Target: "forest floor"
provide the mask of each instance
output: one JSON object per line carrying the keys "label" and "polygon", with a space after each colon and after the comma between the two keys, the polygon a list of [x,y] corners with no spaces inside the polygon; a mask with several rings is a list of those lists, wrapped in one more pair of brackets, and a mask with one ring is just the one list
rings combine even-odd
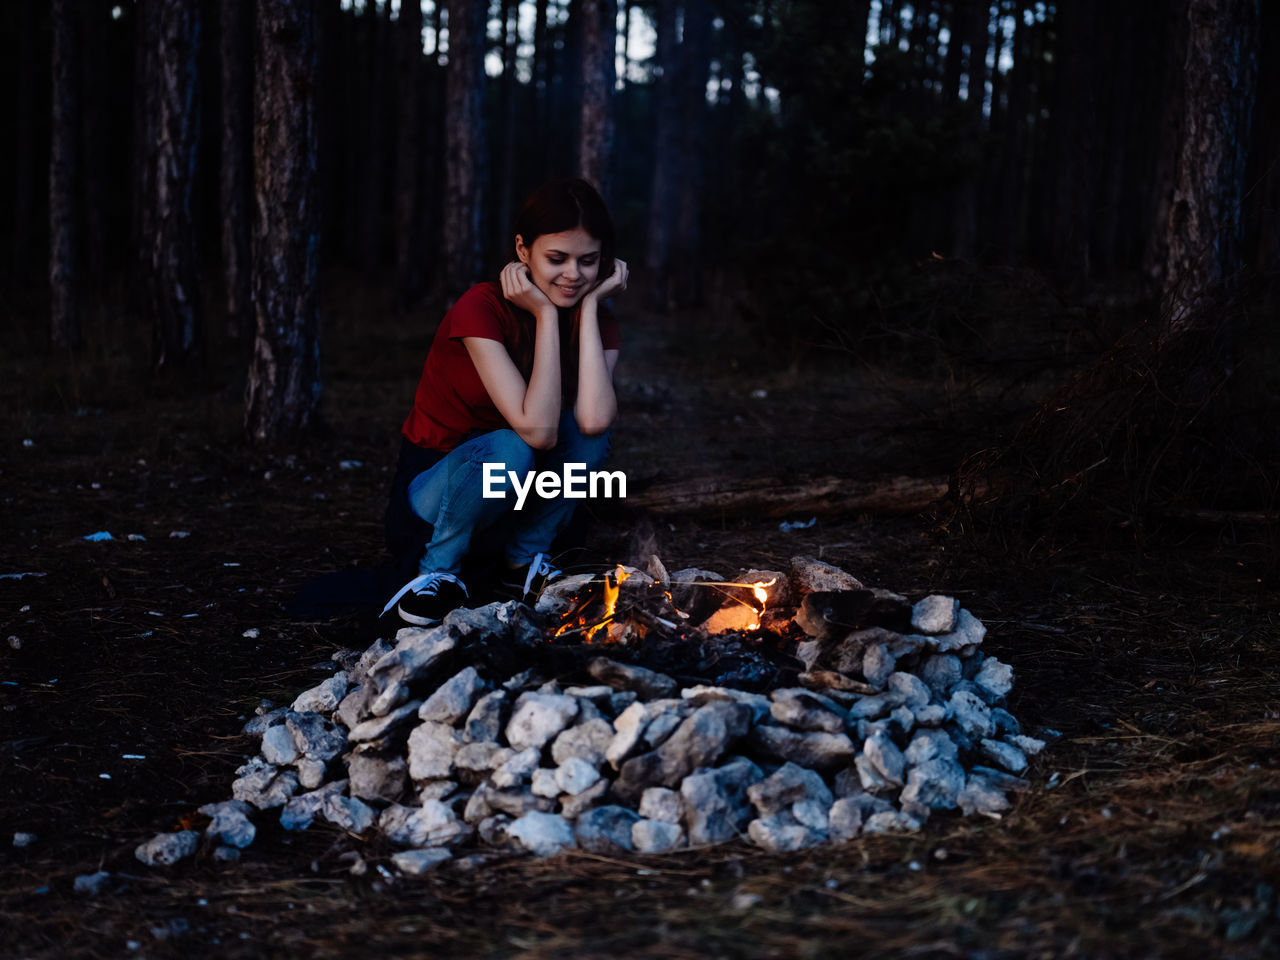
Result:
{"label": "forest floor", "polygon": [[[370,624],[357,617],[298,623],[280,605],[315,574],[380,562],[382,508],[403,418],[436,317],[396,315],[353,299],[331,306],[325,340],[327,432],[289,457],[251,452],[239,438],[243,377],[228,360],[190,383],[152,384],[138,361],[93,354],[70,365],[19,348],[0,369],[0,530],[0,790],[0,955],[11,957],[220,956],[824,957],[829,956],[1022,957],[1276,956],[1280,944],[1280,676],[1275,655],[1280,609],[1273,543],[1208,528],[1171,532],[1140,550],[1127,542],[1000,555],[981,550],[927,515],[822,517],[811,528],[783,533],[776,520],[703,516],[649,519],[617,506],[597,511],[588,546],[602,564],[654,548],[670,567],[782,567],[796,553],[816,556],[911,598],[938,591],[956,596],[989,627],[985,649],[1015,667],[1009,708],[1027,727],[1063,733],[1032,763],[1031,784],[1001,821],[938,814],[916,835],[871,837],[803,853],[771,856],[743,843],[659,857],[503,858],[471,871],[448,865],[422,878],[349,873],[349,850],[384,865],[392,851],[320,823],[295,836],[265,827],[239,863],[215,863],[206,851],[169,869],[146,869],[133,856],[138,842],[193,821],[199,805],[228,799],[235,768],[258,747],[239,731],[262,697],[285,701],[322,678],[334,651],[371,642]],[[1007,425],[1009,391],[932,365],[887,374],[843,358],[776,369],[727,320],[704,316],[628,323],[614,458],[631,483],[698,476],[943,475]],[[75,876],[109,870],[107,890],[91,897],[73,892]],[[28,847],[10,846],[16,831],[37,835]]]}

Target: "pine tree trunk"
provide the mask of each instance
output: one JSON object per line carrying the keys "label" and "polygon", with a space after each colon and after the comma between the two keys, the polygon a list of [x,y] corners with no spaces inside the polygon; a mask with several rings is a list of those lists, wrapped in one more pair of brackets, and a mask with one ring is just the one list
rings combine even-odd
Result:
{"label": "pine tree trunk", "polygon": [[256,445],[272,445],[298,436],[314,424],[321,390],[319,327],[316,286],[319,246],[316,172],[315,92],[317,80],[316,29],[316,0],[258,0],[254,79],[254,159],[256,190],[252,264],[256,335],[246,394],[245,432]]}
{"label": "pine tree trunk", "polygon": [[519,3],[514,0],[503,0],[503,68],[501,92],[500,171],[498,179],[498,198],[495,228],[497,242],[496,248],[504,259],[512,257],[510,231],[514,214],[514,183],[516,176],[516,159],[519,146],[516,141],[516,100],[519,89],[516,76],[516,65],[519,40]]}
{"label": "pine tree trunk", "polygon": [[683,175],[680,180],[675,228],[672,246],[672,277],[674,299],[682,306],[696,306],[702,302],[702,149],[707,110],[706,92],[710,70],[710,42],[712,11],[708,0],[685,0],[680,74]]}
{"label": "pine tree trunk", "polygon": [[252,72],[253,12],[251,0],[221,0],[221,52],[222,110],[220,185],[221,239],[228,333],[233,339],[248,342],[252,329],[250,246],[252,189],[252,135],[253,87]]}
{"label": "pine tree trunk", "polygon": [[965,41],[967,48],[966,64],[968,77],[966,109],[971,147],[976,153],[972,166],[963,176],[955,194],[953,256],[959,259],[971,261],[977,258],[978,185],[981,174],[981,160],[984,123],[983,111],[987,73],[986,59],[989,40],[989,10],[986,0],[959,0],[971,6],[968,22],[969,30]]}
{"label": "pine tree trunk", "polygon": [[155,0],[152,39],[156,46],[149,60],[151,72],[147,83],[156,90],[147,105],[156,112],[148,127],[156,137],[150,186],[153,192],[144,200],[150,209],[151,232],[142,236],[146,278],[145,295],[153,325],[154,363],[157,370],[177,370],[202,361],[203,342],[198,255],[192,209],[199,127],[199,57],[203,34],[200,6],[180,0]]}
{"label": "pine tree trunk", "polygon": [[[78,249],[79,209],[77,193],[79,169],[78,136],[80,117],[79,65],[80,57],[79,15],[73,0],[53,0],[51,13],[53,33],[52,66],[52,121],[49,184],[50,238],[49,272],[51,303],[51,338],[55,347],[75,350],[81,346]],[[25,44],[32,38],[21,38]]]}
{"label": "pine tree trunk", "polygon": [[[110,14],[113,0],[88,0],[80,4],[82,37],[94,38],[94,42],[80,44],[81,67],[79,80],[81,87],[81,155],[86,158],[101,158],[107,156],[112,144],[110,127],[110,95],[115,79],[108,70],[106,34],[111,27]],[[108,207],[105,165],[101,161],[81,164],[85,273],[91,295],[100,295],[105,282],[107,249],[106,212]]]}
{"label": "pine tree trunk", "polygon": [[1056,268],[1072,278],[1088,278],[1091,273],[1091,228],[1096,199],[1098,136],[1097,122],[1098,74],[1101,69],[1095,5],[1096,0],[1081,0],[1072,5],[1059,5],[1057,15],[1060,23],[1057,65],[1060,72],[1051,110],[1051,122],[1054,133],[1052,197],[1051,259]]}
{"label": "pine tree trunk", "polygon": [[13,5],[17,21],[17,34],[22,40],[17,45],[18,74],[14,107],[16,122],[14,149],[14,211],[11,258],[14,277],[24,277],[31,266],[32,233],[36,190],[35,97],[38,82],[34,43],[31,39],[35,33],[35,18],[32,4],[23,2]]}
{"label": "pine tree trunk", "polygon": [[[385,10],[389,8],[389,0],[384,0],[384,5],[368,0],[364,20],[367,68],[368,72],[363,101],[358,108],[365,124],[359,148],[362,164],[357,182],[353,185],[358,198],[355,259],[368,277],[381,263],[381,234],[383,189],[386,174],[383,113],[386,103],[386,47],[387,23]],[[452,48],[452,28],[450,38]]]}
{"label": "pine tree trunk", "polygon": [[449,42],[446,88],[446,147],[444,213],[444,294],[448,300],[458,296],[481,276],[483,269],[483,229],[486,185],[488,181],[485,119],[483,111],[485,32],[486,6],[466,0],[452,0],[448,10]]}
{"label": "pine tree trunk", "polygon": [[534,117],[534,138],[531,144],[533,154],[543,165],[538,180],[544,179],[547,171],[546,163],[549,147],[546,136],[549,113],[550,72],[549,67],[552,53],[548,45],[548,0],[537,0],[535,7],[534,46],[531,78],[533,89]]}
{"label": "pine tree trunk", "polygon": [[647,298],[652,309],[663,312],[670,308],[670,251],[674,226],[678,181],[683,171],[682,144],[679,113],[677,109],[678,55],[675,32],[676,0],[658,0],[655,10],[656,28],[655,64],[658,72],[656,83],[657,126],[654,141],[654,157],[651,183],[645,261],[649,285]]}
{"label": "pine tree trunk", "polygon": [[1269,4],[1263,9],[1261,25],[1259,93],[1254,122],[1254,176],[1246,179],[1251,184],[1258,180],[1253,206],[1255,237],[1255,268],[1267,282],[1267,303],[1265,308],[1275,312],[1280,291],[1280,11],[1275,4]]}
{"label": "pine tree trunk", "polygon": [[417,299],[424,289],[423,278],[424,173],[423,70],[423,20],[420,2],[406,2],[401,5],[397,29],[399,118],[397,127],[396,188],[396,261],[399,295],[402,303],[407,305]]}
{"label": "pine tree trunk", "polygon": [[615,55],[617,10],[615,0],[582,0],[582,62],[583,84],[581,122],[578,152],[578,167],[580,175],[595,186],[608,203],[611,191],[614,132],[612,101],[616,76]]}
{"label": "pine tree trunk", "polygon": [[1166,22],[1155,27],[1165,35],[1168,54],[1163,71],[1163,102],[1151,191],[1154,228],[1148,231],[1143,258],[1143,276],[1145,292],[1154,296],[1164,289],[1169,255],[1167,225],[1172,208],[1185,103],[1185,82],[1182,74],[1186,57],[1188,33],[1187,0],[1179,0],[1165,10]]}
{"label": "pine tree trunk", "polygon": [[999,207],[996,220],[995,243],[1005,264],[1014,264],[1018,261],[1020,228],[1025,183],[1030,99],[1031,55],[1023,13],[1027,5],[1025,0],[1015,6],[1016,21],[1013,42],[1013,64],[1010,72],[1006,128],[1000,164],[1001,174],[997,192]]}
{"label": "pine tree trunk", "polygon": [[1185,108],[1173,203],[1165,229],[1169,240],[1164,292],[1168,311],[1168,336],[1177,336],[1205,318],[1195,307],[1220,292],[1221,282],[1240,270],[1241,200],[1258,70],[1260,15],[1259,0],[1190,0],[1187,54],[1184,62]]}

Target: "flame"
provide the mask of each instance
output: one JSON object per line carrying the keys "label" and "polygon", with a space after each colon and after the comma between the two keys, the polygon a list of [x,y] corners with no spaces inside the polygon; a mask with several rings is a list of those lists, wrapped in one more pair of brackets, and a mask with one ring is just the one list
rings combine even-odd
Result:
{"label": "flame", "polygon": [[599,619],[594,624],[589,624],[584,616],[578,616],[575,621],[562,623],[553,636],[559,637],[570,631],[581,629],[585,631],[584,636],[585,642],[590,643],[601,629],[611,627],[606,633],[607,638],[616,639],[614,627],[621,626],[613,622],[620,593],[620,584],[631,576],[621,563],[614,570],[607,573],[604,578],[602,602],[603,610]]}
{"label": "flame", "polygon": [[754,630],[759,629],[761,625],[760,616],[764,611],[768,600],[768,596],[766,588],[773,585],[778,581],[776,577],[767,582],[758,581],[751,585],[753,594],[759,605],[755,621],[746,628],[749,630]]}

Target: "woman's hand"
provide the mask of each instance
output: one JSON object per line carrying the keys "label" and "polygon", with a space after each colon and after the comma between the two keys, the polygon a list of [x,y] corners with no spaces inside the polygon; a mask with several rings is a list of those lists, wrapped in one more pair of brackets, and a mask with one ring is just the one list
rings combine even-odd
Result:
{"label": "woman's hand", "polygon": [[615,258],[614,267],[612,274],[587,293],[586,298],[599,302],[626,290],[629,271],[625,261]]}
{"label": "woman's hand", "polygon": [[504,267],[500,275],[500,283],[503,295],[511,303],[537,316],[542,310],[555,307],[550,300],[532,281],[528,268],[523,262],[513,261]]}

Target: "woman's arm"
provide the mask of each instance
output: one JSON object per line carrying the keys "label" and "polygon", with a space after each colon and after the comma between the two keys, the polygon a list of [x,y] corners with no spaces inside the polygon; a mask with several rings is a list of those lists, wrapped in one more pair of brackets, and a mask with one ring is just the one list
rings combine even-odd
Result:
{"label": "woman's arm", "polygon": [[513,430],[534,449],[551,449],[557,441],[561,394],[559,327],[556,307],[530,282],[525,264],[512,262],[501,273],[503,295],[514,304],[533,313],[537,321],[532,372],[527,383],[501,342],[484,338],[464,337],[462,341],[491,400]]}
{"label": "woman's arm", "polygon": [[579,336],[579,372],[574,414],[580,430],[586,435],[600,434],[607,430],[616,416],[617,406],[612,377],[619,353],[616,349],[604,350],[599,329],[599,301],[626,289],[627,267],[624,261],[616,260],[613,274],[584,297],[581,309]]}

